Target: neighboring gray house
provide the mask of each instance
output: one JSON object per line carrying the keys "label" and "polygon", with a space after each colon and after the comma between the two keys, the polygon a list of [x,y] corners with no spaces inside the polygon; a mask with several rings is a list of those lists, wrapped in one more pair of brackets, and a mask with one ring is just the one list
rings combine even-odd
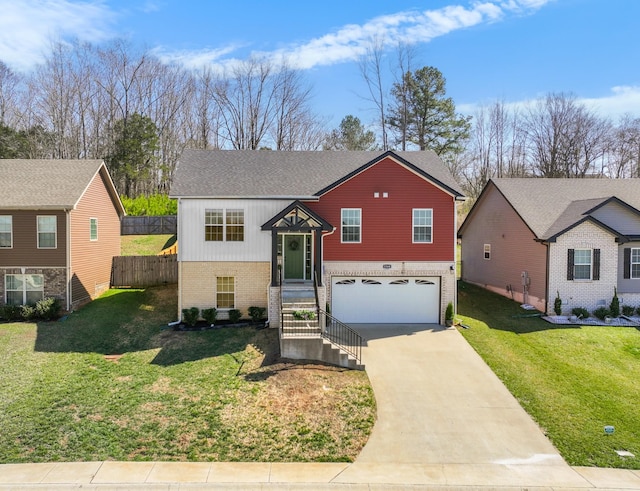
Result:
{"label": "neighboring gray house", "polygon": [[563,314],[575,307],[583,307],[591,311],[602,305],[608,306],[616,288],[622,305],[640,306],[640,179],[564,179],[518,178],[490,180],[487,184],[459,230],[458,235],[462,241],[462,279],[536,307],[543,312],[552,313],[555,296],[560,295],[563,302]]}

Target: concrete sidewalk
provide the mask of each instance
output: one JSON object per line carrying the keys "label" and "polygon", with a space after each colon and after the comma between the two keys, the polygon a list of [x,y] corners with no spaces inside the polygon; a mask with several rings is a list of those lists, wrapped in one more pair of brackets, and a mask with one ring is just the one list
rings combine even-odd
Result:
{"label": "concrete sidewalk", "polygon": [[[467,465],[451,464],[437,465],[417,464],[265,463],[188,463],[166,462],[104,462],[23,464],[0,464],[0,489],[23,490],[47,489],[120,490],[130,489],[153,490],[212,489],[233,489],[254,490],[269,489],[366,490],[416,490],[420,489],[461,490],[487,489],[515,490],[534,489],[557,490],[640,490],[640,471],[576,467],[570,469],[570,474],[542,476],[539,472],[539,466],[515,465]],[[345,478],[348,470],[351,478]]]}

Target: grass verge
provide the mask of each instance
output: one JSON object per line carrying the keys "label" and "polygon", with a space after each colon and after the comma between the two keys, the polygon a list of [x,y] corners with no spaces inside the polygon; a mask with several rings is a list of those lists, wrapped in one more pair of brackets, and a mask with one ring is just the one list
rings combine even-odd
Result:
{"label": "grass verge", "polygon": [[352,461],[363,447],[372,428],[375,416],[375,400],[365,373],[318,365],[285,363],[279,360],[276,329],[230,328],[193,332],[179,332],[161,329],[176,316],[175,286],[140,290],[113,290],[58,323],[0,323],[0,463],[25,462],[122,460],[199,461]]}
{"label": "grass verge", "polygon": [[176,240],[176,235],[125,235],[121,237],[121,255],[124,256],[149,255],[156,255],[166,248],[174,244]]}
{"label": "grass verge", "polygon": [[[638,406],[640,397],[640,331],[634,328],[607,326],[555,326],[535,317],[526,317],[530,312],[522,310],[516,302],[472,285],[460,283],[458,312],[462,322],[471,328],[460,330],[465,338],[483,358],[545,432],[567,462],[572,465],[640,469],[640,420]],[[604,431],[605,424],[615,426],[615,434],[607,435]],[[617,450],[632,452],[636,457],[619,457]]]}

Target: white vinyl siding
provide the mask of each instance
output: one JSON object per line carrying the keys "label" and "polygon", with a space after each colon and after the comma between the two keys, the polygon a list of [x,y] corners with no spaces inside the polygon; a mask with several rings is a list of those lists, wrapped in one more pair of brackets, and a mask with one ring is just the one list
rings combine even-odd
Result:
{"label": "white vinyl siding", "polygon": [[57,246],[57,216],[37,216],[37,243],[39,249],[55,249]]}
{"label": "white vinyl siding", "polygon": [[413,243],[432,243],[433,212],[432,209],[413,209],[412,215],[413,233]]}
{"label": "white vinyl siding", "polygon": [[[291,200],[231,199],[184,199],[179,200],[178,242],[180,246],[178,250],[179,261],[262,261],[271,262],[271,231],[261,231],[261,226],[291,204]],[[207,241],[203,232],[205,210],[240,210],[244,211],[244,220],[243,228],[244,240],[240,242],[228,241]]]}
{"label": "white vinyl siding", "polygon": [[362,213],[361,209],[341,209],[341,243],[361,243],[362,237]]}
{"label": "white vinyl siding", "polygon": [[12,216],[0,216],[0,248],[12,248],[13,244],[12,239],[13,239],[12,230]]}

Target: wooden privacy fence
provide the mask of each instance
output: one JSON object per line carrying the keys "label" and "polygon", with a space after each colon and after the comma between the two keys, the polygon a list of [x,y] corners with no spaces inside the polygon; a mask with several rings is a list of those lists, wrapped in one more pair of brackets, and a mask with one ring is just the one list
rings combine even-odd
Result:
{"label": "wooden privacy fence", "polygon": [[168,255],[144,256],[119,256],[113,257],[111,279],[111,287],[120,288],[127,287],[138,288],[166,284],[178,283],[178,263],[176,254],[166,254]]}
{"label": "wooden privacy fence", "polygon": [[121,225],[121,235],[152,235],[173,234],[177,234],[177,216],[173,215],[167,215],[163,216],[126,216],[122,218]]}

